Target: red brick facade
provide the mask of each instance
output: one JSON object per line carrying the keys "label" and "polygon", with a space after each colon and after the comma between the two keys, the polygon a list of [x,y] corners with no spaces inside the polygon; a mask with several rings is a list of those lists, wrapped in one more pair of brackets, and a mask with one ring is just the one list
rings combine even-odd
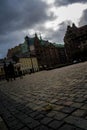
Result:
{"label": "red brick facade", "polygon": [[67,29],[64,39],[65,45],[67,56],[68,61],[71,62],[75,60],[79,61],[80,60],[86,60],[87,58],[87,25],[77,28],[74,23],[71,28],[69,25],[67,28]]}
{"label": "red brick facade", "polygon": [[60,47],[56,45],[58,44],[53,44],[47,41],[45,41],[41,39],[39,40],[37,36],[35,38],[35,46],[36,58],[37,56],[39,66],[44,68],[47,67],[56,67],[61,64],[64,64],[66,61],[66,59],[65,50],[63,46]]}

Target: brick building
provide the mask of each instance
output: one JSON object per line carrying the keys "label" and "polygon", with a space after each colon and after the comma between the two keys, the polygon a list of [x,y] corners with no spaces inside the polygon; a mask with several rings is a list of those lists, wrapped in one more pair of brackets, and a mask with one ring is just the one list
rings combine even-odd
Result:
{"label": "brick building", "polygon": [[18,56],[21,52],[21,44],[18,44],[20,45],[13,47],[15,48],[8,49],[7,57],[10,58],[15,55],[17,54]]}
{"label": "brick building", "polygon": [[[8,52],[7,57],[9,58],[14,56],[12,55],[15,55],[19,57],[28,57],[33,58],[33,57],[35,58],[36,56],[38,63],[38,65],[40,70],[49,67],[49,68],[56,67],[60,64],[64,64],[66,62],[66,58],[64,46],[63,45],[61,46],[57,44],[54,44],[48,41],[44,40],[40,37],[39,39],[36,33],[35,36],[36,37],[31,38],[27,36],[26,35],[25,40],[23,44],[21,44],[18,46],[8,50]],[[18,49],[19,48],[21,49]],[[19,50],[21,51],[18,51]]]}
{"label": "brick building", "polygon": [[39,39],[36,33],[35,35],[34,40],[34,46],[35,52],[34,54],[36,55],[38,62],[39,67],[40,69],[44,69],[48,67],[48,68],[57,67],[59,66],[57,65],[64,64],[66,62],[66,58],[65,49],[63,45],[58,44],[54,44],[48,41],[44,40],[40,37]]}
{"label": "brick building", "polygon": [[76,27],[75,24],[72,24],[72,28],[71,26],[68,26],[66,31],[64,39],[66,52],[67,56],[67,60],[70,62],[73,62],[75,60],[80,61],[87,60],[87,25],[80,27]]}

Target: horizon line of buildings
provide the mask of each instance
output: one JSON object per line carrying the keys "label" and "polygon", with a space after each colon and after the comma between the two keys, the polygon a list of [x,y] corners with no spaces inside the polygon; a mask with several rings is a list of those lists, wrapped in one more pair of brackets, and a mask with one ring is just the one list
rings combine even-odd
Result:
{"label": "horizon line of buildings", "polygon": [[24,41],[23,43],[18,45],[13,48],[8,49],[7,58],[6,60],[14,60],[17,62],[21,63],[21,65],[22,71],[27,72],[31,71],[30,70],[33,72],[46,69],[49,68],[55,68],[61,65],[62,64],[73,63],[73,61],[83,61],[87,60],[87,25],[80,27],[79,28],[75,26],[74,22],[72,25],[73,26],[67,26],[67,27],[64,38],[64,44],[65,45],[61,44],[52,43],[46,40],[43,40],[40,36],[40,39],[36,33],[34,37],[30,37],[26,36]]}
{"label": "horizon line of buildings", "polygon": [[9,49],[7,55],[7,59],[13,58],[14,57],[18,57],[19,59],[20,64],[21,62],[22,70],[30,71],[29,70],[31,69],[35,71],[40,70],[42,70],[48,68],[56,67],[60,64],[64,64],[66,61],[66,57],[65,52],[64,45],[53,43],[50,42],[46,40],[44,40],[40,37],[39,39],[36,33],[35,35],[36,36],[31,38],[27,36],[26,35],[24,43],[20,44],[19,45],[14,47],[14,48]]}

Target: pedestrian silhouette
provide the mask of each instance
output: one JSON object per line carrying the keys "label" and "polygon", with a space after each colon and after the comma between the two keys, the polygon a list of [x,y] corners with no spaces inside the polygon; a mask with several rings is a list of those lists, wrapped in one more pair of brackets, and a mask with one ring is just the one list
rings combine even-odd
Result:
{"label": "pedestrian silhouette", "polygon": [[9,77],[8,66],[7,67],[6,62],[4,62],[4,66],[5,78],[8,82],[9,81]]}
{"label": "pedestrian silhouette", "polygon": [[10,62],[8,66],[9,76],[9,77],[11,80],[11,82],[13,78],[15,81],[15,71],[14,66],[12,62]]}

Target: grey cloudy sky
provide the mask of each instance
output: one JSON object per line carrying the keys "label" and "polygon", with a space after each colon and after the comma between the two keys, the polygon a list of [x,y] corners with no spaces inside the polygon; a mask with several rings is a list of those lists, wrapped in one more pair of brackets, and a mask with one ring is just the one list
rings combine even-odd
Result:
{"label": "grey cloudy sky", "polygon": [[12,47],[13,47],[18,44],[23,42],[26,35],[32,36],[36,33],[35,32],[39,35],[41,34],[42,38],[43,38],[50,41],[58,43],[63,43],[63,39],[66,29],[67,25],[73,23],[73,22],[78,26],[82,26],[86,24],[87,24],[87,0],[0,0],[0,58],[6,56],[7,50]]}

